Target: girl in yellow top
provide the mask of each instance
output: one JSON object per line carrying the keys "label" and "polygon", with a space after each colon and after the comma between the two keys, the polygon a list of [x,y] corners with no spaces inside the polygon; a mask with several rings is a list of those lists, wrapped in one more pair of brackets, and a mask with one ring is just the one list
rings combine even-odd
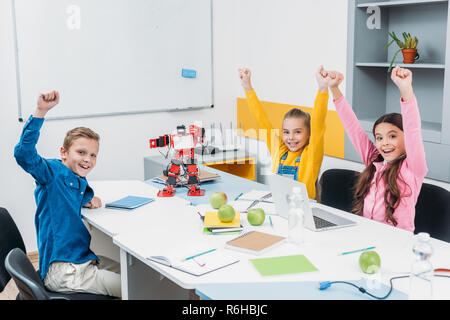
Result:
{"label": "girl in yellow top", "polygon": [[255,117],[260,129],[267,129],[267,143],[272,159],[272,172],[295,179],[302,182],[306,185],[310,199],[316,199],[316,190],[315,185],[320,169],[324,153],[324,143],[325,121],[327,113],[329,98],[327,73],[321,65],[316,74],[316,78],[319,88],[315,101],[312,115],[297,108],[293,108],[285,114],[282,125],[282,136],[280,137],[278,131],[273,127],[264,110],[251,84],[251,74],[250,70],[245,68],[238,70],[242,86],[245,91],[251,112]]}

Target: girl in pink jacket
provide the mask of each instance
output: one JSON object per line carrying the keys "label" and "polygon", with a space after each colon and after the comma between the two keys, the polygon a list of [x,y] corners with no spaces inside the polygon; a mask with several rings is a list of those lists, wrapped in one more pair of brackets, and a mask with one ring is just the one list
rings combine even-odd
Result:
{"label": "girl in pink jacket", "polygon": [[415,207],[427,169],[424,148],[421,133],[421,121],[417,103],[412,86],[412,71],[397,66],[391,73],[391,79],[400,91],[402,97],[400,102],[402,114],[394,113],[384,115],[377,120],[373,126],[374,144],[360,125],[356,116],[338,87],[344,78],[342,74],[335,71],[327,72],[330,79],[329,86],[332,93],[337,112],[352,143],[366,166],[365,170],[361,173],[355,188],[353,208],[353,213],[384,223],[413,232],[414,230]]}

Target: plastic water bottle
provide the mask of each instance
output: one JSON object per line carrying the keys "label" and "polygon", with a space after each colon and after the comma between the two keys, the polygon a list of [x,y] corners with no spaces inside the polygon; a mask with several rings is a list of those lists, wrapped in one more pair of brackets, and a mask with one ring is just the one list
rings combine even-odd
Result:
{"label": "plastic water bottle", "polygon": [[290,198],[290,208],[288,218],[288,241],[296,245],[301,245],[304,241],[304,215],[303,206],[305,200],[299,187],[294,187],[292,190],[292,194]]}
{"label": "plastic water bottle", "polygon": [[412,265],[410,277],[410,285],[409,300],[428,300],[433,298],[433,284],[434,270],[430,261],[431,254],[434,252],[430,242],[430,235],[427,233],[420,233],[415,236],[415,242],[413,246],[413,251],[416,257]]}

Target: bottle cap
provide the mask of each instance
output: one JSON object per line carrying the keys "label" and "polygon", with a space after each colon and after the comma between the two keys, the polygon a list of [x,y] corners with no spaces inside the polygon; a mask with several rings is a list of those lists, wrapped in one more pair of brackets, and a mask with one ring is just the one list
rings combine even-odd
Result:
{"label": "bottle cap", "polygon": [[422,232],[417,235],[419,241],[424,242],[428,242],[430,239],[430,235],[428,233]]}
{"label": "bottle cap", "polygon": [[301,194],[302,192],[301,188],[299,187],[293,187],[292,190],[293,193],[296,193]]}

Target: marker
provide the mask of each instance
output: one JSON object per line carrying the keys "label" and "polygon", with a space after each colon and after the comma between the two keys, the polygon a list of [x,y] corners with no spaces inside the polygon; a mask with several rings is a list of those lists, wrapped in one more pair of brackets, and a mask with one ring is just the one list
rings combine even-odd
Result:
{"label": "marker", "polygon": [[212,249],[207,251],[206,251],[192,256],[184,259],[186,261],[202,255],[212,252],[218,249]]}
{"label": "marker", "polygon": [[347,252],[343,252],[343,253],[337,255],[345,255],[354,253],[361,252],[374,249],[376,247],[370,247],[362,249]]}
{"label": "marker", "polygon": [[240,193],[234,200],[236,201],[237,200],[244,194],[242,193]]}
{"label": "marker", "polygon": [[273,225],[271,217],[269,215],[269,219],[271,227],[273,228]]}

